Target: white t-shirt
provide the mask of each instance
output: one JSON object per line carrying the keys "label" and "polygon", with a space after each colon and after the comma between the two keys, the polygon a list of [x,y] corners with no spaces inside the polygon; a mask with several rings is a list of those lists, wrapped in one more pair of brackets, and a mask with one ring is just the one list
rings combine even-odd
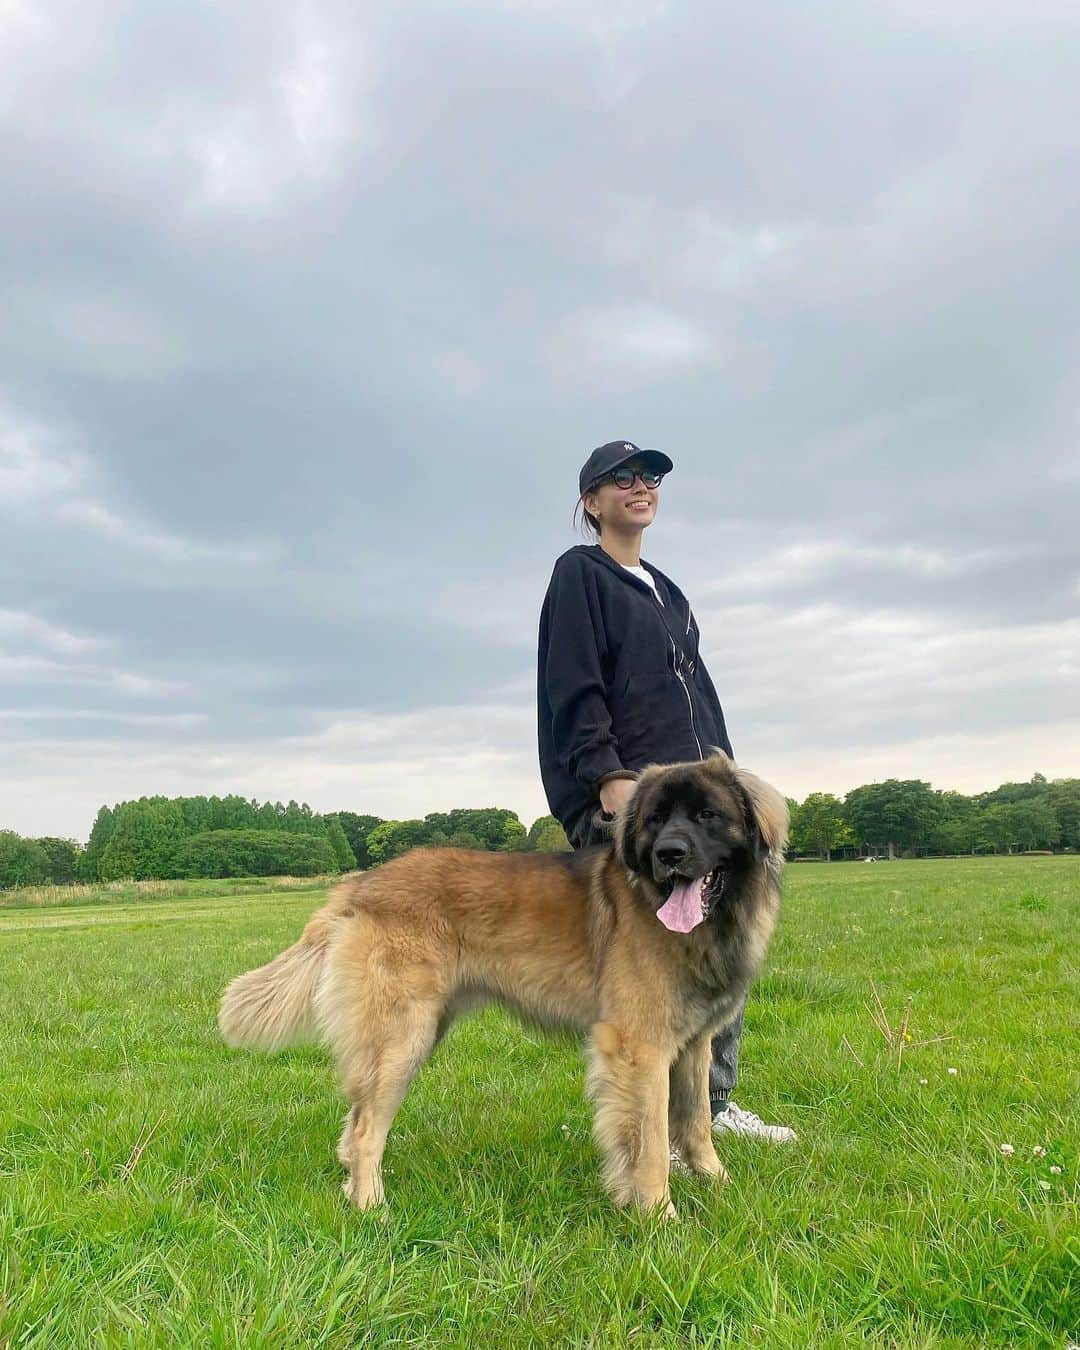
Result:
{"label": "white t-shirt", "polygon": [[651,588],[656,599],[662,606],[663,602],[658,591],[655,580],[651,574],[642,565],[632,566],[619,564],[626,570],[643,581]]}

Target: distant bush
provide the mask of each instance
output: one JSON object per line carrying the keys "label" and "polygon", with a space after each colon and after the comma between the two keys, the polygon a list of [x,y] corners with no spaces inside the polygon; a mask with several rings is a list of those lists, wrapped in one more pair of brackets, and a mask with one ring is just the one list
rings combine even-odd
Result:
{"label": "distant bush", "polygon": [[78,878],[82,851],[76,840],[53,837],[43,837],[32,841],[39,845],[49,858],[50,870],[49,880],[55,885],[72,885]]}
{"label": "distant bush", "polygon": [[459,809],[444,813],[430,813],[422,819],[392,820],[382,821],[369,830],[363,840],[368,865],[378,865],[403,854],[416,847],[454,847],[501,852],[523,851],[528,847],[525,828],[514,812],[500,808]]}
{"label": "distant bush", "polygon": [[[331,863],[317,871],[344,871],[356,867],[356,859],[343,826],[336,816],[315,814],[307,804],[258,803],[233,795],[225,797],[145,797],[100,808],[86,848],[78,859],[78,877],[85,882],[178,877],[177,860],[186,841],[206,834],[251,833],[296,836],[321,840],[330,848]],[[192,873],[196,875],[235,875],[231,872]],[[259,856],[275,853],[272,845]]]}
{"label": "distant bush", "polygon": [[23,838],[13,831],[0,831],[0,889],[10,889],[15,887],[44,884],[52,878],[49,855],[36,840]]}
{"label": "distant bush", "polygon": [[325,835],[295,834],[280,830],[237,829],[205,831],[182,840],[174,850],[169,871],[170,876],[179,878],[288,875],[308,877],[340,870],[331,842]]}
{"label": "distant bush", "polygon": [[366,869],[371,865],[367,849],[367,837],[374,828],[383,823],[380,817],[372,815],[361,815],[347,811],[339,811],[334,814],[346,837],[347,842],[355,860],[354,866],[362,870]]}
{"label": "distant bush", "polygon": [[553,815],[539,817],[532,825],[527,836],[526,848],[532,851],[571,851],[571,846],[562,826]]}

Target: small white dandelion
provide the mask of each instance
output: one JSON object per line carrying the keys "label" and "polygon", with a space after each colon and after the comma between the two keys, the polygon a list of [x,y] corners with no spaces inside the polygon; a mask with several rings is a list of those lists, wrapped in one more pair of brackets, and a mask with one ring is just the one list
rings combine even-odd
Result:
{"label": "small white dandelion", "polygon": [[1050,1183],[1044,1180],[1039,1179],[1038,1184],[1041,1189],[1048,1191],[1051,1189]]}
{"label": "small white dandelion", "polygon": [[1044,1146],[1034,1145],[1032,1151],[1033,1155],[1038,1158],[1046,1157],[1046,1150]]}
{"label": "small white dandelion", "polygon": [[569,1125],[565,1123],[561,1125],[561,1131],[565,1134],[569,1134],[570,1129]]}
{"label": "small white dandelion", "polygon": [[953,1076],[957,1076],[958,1072],[958,1069],[954,1067],[948,1067],[947,1071],[948,1075]]}
{"label": "small white dandelion", "polygon": [[1014,1146],[1010,1143],[1002,1143],[1000,1146],[1000,1152],[1006,1157],[1012,1157],[1015,1151]]}
{"label": "small white dandelion", "polygon": [[928,1085],[928,1079],[924,1078],[919,1078],[919,1086],[924,1086]]}
{"label": "small white dandelion", "polygon": [[1057,1165],[1051,1165],[1049,1169],[1050,1172],[1055,1175],[1060,1175],[1062,1171],[1061,1167]]}

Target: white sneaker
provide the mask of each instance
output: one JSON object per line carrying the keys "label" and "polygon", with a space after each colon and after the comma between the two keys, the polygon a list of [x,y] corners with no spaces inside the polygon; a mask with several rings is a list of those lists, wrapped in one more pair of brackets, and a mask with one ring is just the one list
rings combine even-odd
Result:
{"label": "white sneaker", "polygon": [[728,1132],[741,1137],[759,1139],[774,1143],[794,1142],[798,1136],[792,1128],[783,1125],[767,1124],[756,1114],[742,1109],[733,1101],[729,1100],[725,1108],[717,1112],[712,1121],[712,1130],[717,1134]]}

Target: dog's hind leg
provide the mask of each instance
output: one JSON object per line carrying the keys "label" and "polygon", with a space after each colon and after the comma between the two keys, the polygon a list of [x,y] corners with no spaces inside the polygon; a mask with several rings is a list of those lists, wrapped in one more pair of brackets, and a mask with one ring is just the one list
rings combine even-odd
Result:
{"label": "dog's hind leg", "polygon": [[658,1046],[633,1038],[611,1022],[599,1022],[592,1028],[588,1085],[596,1106],[594,1135],[605,1156],[604,1182],[617,1206],[634,1204],[643,1210],[658,1210],[669,1218],[676,1215],[669,1196],[668,1099],[670,1057]]}
{"label": "dog's hind leg", "polygon": [[351,1105],[338,1147],[338,1156],[349,1172],[344,1187],[348,1199],[360,1210],[381,1204],[385,1198],[382,1177],[382,1157],[390,1128],[415,1074],[427,1059],[434,1047],[441,1008],[434,1004],[401,1003],[382,1024],[379,1042],[369,1041],[341,1063],[343,1089]]}
{"label": "dog's hind leg", "polygon": [[704,1035],[688,1043],[671,1067],[669,1078],[669,1134],[671,1146],[685,1165],[695,1172],[725,1180],[727,1174],[718,1159],[713,1145],[709,1101],[709,1069],[711,1054],[710,1036]]}

